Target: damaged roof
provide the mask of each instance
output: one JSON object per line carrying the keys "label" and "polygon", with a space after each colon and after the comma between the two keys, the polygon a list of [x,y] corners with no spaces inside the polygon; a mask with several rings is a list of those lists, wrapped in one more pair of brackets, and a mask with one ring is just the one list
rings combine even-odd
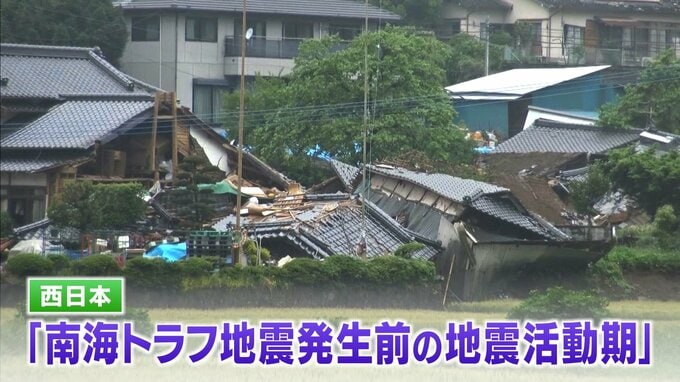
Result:
{"label": "damaged roof", "polygon": [[348,192],[352,192],[354,188],[353,184],[358,175],[362,172],[358,167],[346,164],[340,161],[334,159],[330,159],[330,163],[332,168]]}
{"label": "damaged roof", "polygon": [[61,99],[62,95],[79,94],[115,94],[119,95],[142,94],[152,94],[156,89],[130,77],[112,66],[101,55],[101,51],[97,48],[63,47],[15,44],[0,44],[0,52],[2,63],[0,70],[0,77],[7,82],[0,86],[0,97],[7,98]]}
{"label": "damaged roof", "polygon": [[[361,202],[347,194],[328,194],[324,195],[306,195],[304,207],[291,210],[289,216],[247,216],[242,219],[242,224],[248,231],[249,235],[264,239],[282,238],[288,240],[307,254],[314,257],[319,258],[335,255],[355,255],[362,235],[362,209]],[[431,259],[439,252],[439,244],[425,239],[402,227],[393,219],[371,203],[366,202],[366,226],[367,258],[393,253],[401,245],[414,241],[422,242],[425,246],[413,254],[414,258]],[[227,230],[236,222],[233,215],[221,220],[212,227],[217,230]]]}
{"label": "damaged roof", "polygon": [[134,118],[141,115],[145,118],[149,117],[145,111],[149,111],[153,106],[153,101],[150,96],[142,95],[134,96],[90,95],[79,98],[71,98],[65,102],[54,107],[46,114],[23,128],[4,138],[0,141],[0,146],[4,149],[23,149],[27,148],[36,149],[86,149],[92,147],[96,141],[107,141],[114,137],[111,133],[128,123]]}
{"label": "damaged roof", "polygon": [[615,148],[637,141],[642,130],[638,129],[609,129],[600,127],[562,123],[538,118],[531,126],[498,145],[495,151],[497,153],[519,153],[542,152],[569,153],[595,153],[600,154]]}
{"label": "damaged roof", "polygon": [[70,227],[58,227],[48,218],[20,227],[14,229],[14,234],[21,240],[51,240],[55,239],[68,241],[79,242],[80,240],[80,233],[78,229]]}

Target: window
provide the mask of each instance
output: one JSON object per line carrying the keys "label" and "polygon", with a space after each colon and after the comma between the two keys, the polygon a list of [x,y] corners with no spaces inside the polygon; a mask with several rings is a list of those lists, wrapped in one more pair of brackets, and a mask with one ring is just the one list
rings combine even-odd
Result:
{"label": "window", "polygon": [[198,117],[207,122],[214,125],[221,125],[221,111],[224,93],[225,94],[231,89],[227,86],[217,85],[201,85],[195,84],[193,88],[193,108],[192,112]]}
{"label": "window", "polygon": [[362,26],[357,24],[329,24],[329,35],[337,35],[341,40],[348,41],[353,39],[362,32]]}
{"label": "window", "polygon": [[131,41],[159,41],[160,35],[160,16],[156,15],[150,16],[136,16],[131,18]]}
{"label": "window", "polygon": [[577,26],[569,25],[564,25],[564,34],[563,55],[571,55],[576,50],[578,51],[584,44],[585,28]]}
{"label": "window", "polygon": [[[266,38],[266,22],[257,20],[247,20],[247,26],[246,30],[250,28],[253,30],[253,38]],[[240,37],[242,33],[242,19],[237,19],[234,24],[234,36],[241,38]]]}
{"label": "window", "polygon": [[3,189],[2,198],[2,205],[6,210],[12,219],[13,223],[17,226],[25,225],[45,218],[45,200],[46,188],[22,187],[8,187],[8,189]]}
{"label": "window", "polygon": [[213,42],[217,42],[217,19],[208,17],[186,17],[186,23],[185,40],[188,41]]}
{"label": "window", "polygon": [[287,22],[283,24],[283,37],[286,38],[300,38],[298,39],[313,38],[314,36],[313,25],[314,24],[310,23]]}

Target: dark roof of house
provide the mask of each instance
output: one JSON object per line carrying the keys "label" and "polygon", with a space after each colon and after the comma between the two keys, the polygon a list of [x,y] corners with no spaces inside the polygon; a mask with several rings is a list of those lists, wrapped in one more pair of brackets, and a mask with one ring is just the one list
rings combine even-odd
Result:
{"label": "dark roof of house", "polygon": [[38,172],[65,165],[80,163],[89,160],[87,153],[80,151],[70,151],[66,152],[50,150],[44,152],[40,150],[34,152],[30,152],[9,150],[4,150],[2,156],[0,163],[0,172]]}
{"label": "dark roof of house", "polygon": [[497,146],[495,153],[519,153],[542,152],[573,153],[601,153],[637,141],[642,130],[638,129],[609,129],[593,126],[569,124],[540,119],[530,126],[513,137]]}
{"label": "dark roof of house", "polygon": [[[20,227],[14,229],[14,234],[21,240],[58,240],[79,242],[80,234],[78,229],[70,227],[58,227],[51,222],[48,218]],[[57,234],[56,238],[53,234]]]}
{"label": "dark roof of house", "polygon": [[474,180],[455,177],[448,174],[416,172],[402,168],[390,166],[376,165],[369,165],[370,172],[384,175],[389,177],[408,181],[458,203],[464,203],[467,198],[474,198],[482,195],[508,192],[508,189],[491,184]]}
{"label": "dark roof of house", "polygon": [[[353,199],[346,193],[341,200],[336,193],[330,195],[313,195],[308,201],[314,203],[314,208],[295,214],[289,218],[270,218],[254,222],[254,218],[244,217],[241,222],[251,235],[262,239],[285,238],[311,256],[319,258],[335,255],[355,255],[362,235],[362,211],[361,202]],[[371,203],[366,202],[366,228],[367,258],[393,253],[401,245],[414,241],[422,242],[425,246],[413,254],[414,258],[431,259],[441,250],[439,244],[423,238],[400,226],[397,222]],[[225,230],[235,222],[235,216],[228,216],[213,227],[218,230]]]}
{"label": "dark roof of house", "polygon": [[[369,4],[367,11],[363,2],[348,0],[247,0],[247,13],[294,15],[336,18],[350,18],[363,19],[368,11],[369,19],[377,19],[397,21],[401,19],[398,15],[389,11]],[[120,6],[125,10],[155,10],[162,9],[185,10],[234,12],[241,13],[243,5],[242,0],[132,0],[128,1],[115,1],[114,5]]]}
{"label": "dark roof of house", "polygon": [[346,189],[347,192],[352,192],[354,187],[353,186],[354,181],[361,172],[359,168],[351,165],[349,165],[334,159],[331,159],[330,162],[332,168]]}
{"label": "dark roof of house", "polygon": [[539,0],[538,2],[548,7],[553,8],[578,10],[601,11],[609,11],[639,13],[650,12],[656,13],[680,12],[680,1],[676,0],[618,0],[614,1],[598,0]]}
{"label": "dark roof of house", "polygon": [[132,78],[116,69],[100,56],[100,51],[95,48],[61,47],[14,44],[0,44],[0,52],[2,63],[0,70],[0,76],[8,82],[0,87],[0,95],[5,98],[61,99],[62,95],[81,94],[115,94],[119,95],[140,94],[150,94],[157,89]]}
{"label": "dark roof of house", "polygon": [[141,95],[135,96],[99,96],[89,95],[82,98],[70,98],[65,102],[54,107],[46,114],[23,128],[4,138],[0,141],[0,146],[4,149],[87,149],[91,147],[98,141],[105,143],[115,137],[111,133],[125,125],[132,124],[136,116],[139,122],[149,116],[144,113],[153,107],[153,100],[148,96]]}
{"label": "dark roof of house", "polygon": [[513,5],[511,0],[460,0],[457,2],[462,8],[473,9],[489,9],[500,8],[506,10],[512,9]]}

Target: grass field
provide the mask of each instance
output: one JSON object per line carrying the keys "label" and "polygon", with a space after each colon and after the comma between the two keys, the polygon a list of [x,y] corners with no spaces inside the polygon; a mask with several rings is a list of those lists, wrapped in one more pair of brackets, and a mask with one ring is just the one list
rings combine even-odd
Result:
{"label": "grass field", "polygon": [[[677,380],[677,359],[680,351],[680,302],[640,301],[621,301],[610,303],[611,318],[653,320],[653,366],[648,368],[614,367],[488,367],[483,363],[473,368],[441,363],[430,366],[423,365],[350,367],[346,366],[236,366],[220,363],[217,351],[203,363],[195,365],[182,361],[169,366],[158,366],[152,356],[137,354],[134,367],[108,367],[102,366],[60,367],[28,366],[25,348],[25,326],[20,325],[15,318],[16,309],[0,308],[0,381],[94,381],[99,382],[152,380],[175,381],[219,381],[232,380],[255,381],[303,381],[388,380],[392,381],[411,380],[462,380],[469,381],[506,380],[527,382],[564,381],[637,381],[652,377],[656,381]],[[503,319],[509,309],[519,303],[511,299],[455,305],[455,311],[356,309],[311,309],[307,308],[273,309],[269,308],[197,310],[183,309],[149,310],[151,322],[211,323],[246,319],[252,322],[275,319],[299,321],[324,319],[332,323],[358,319],[369,326],[385,319],[406,321],[416,329],[431,328],[442,332],[447,321],[473,320],[478,323],[493,319]]]}

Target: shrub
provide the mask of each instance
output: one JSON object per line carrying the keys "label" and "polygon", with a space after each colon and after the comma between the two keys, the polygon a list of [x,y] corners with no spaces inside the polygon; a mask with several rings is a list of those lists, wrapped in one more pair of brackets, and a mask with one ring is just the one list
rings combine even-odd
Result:
{"label": "shrub", "polygon": [[565,319],[586,318],[599,319],[605,317],[608,313],[607,309],[608,301],[604,298],[592,292],[586,291],[574,291],[568,290],[562,287],[552,287],[541,293],[536,291],[532,291],[527,299],[511,310],[508,314],[508,318],[515,319],[535,319],[539,320],[548,319]]}
{"label": "shrub", "polygon": [[607,259],[620,265],[624,271],[649,271],[651,270],[665,272],[680,273],[680,251],[676,250],[667,250],[652,248],[640,248],[621,246],[617,246],[607,254]]}
{"label": "shrub", "polygon": [[[247,257],[249,265],[258,265],[257,244],[253,240],[249,240],[245,242],[243,250]],[[261,264],[263,264],[271,258],[271,252],[266,248],[260,248],[260,256]]]}
{"label": "shrub", "polygon": [[413,253],[423,248],[424,248],[424,244],[416,242],[409,242],[411,243],[404,244],[397,248],[397,249],[394,253],[395,256],[407,259],[410,259]]}
{"label": "shrub", "polygon": [[326,284],[329,280],[329,273],[325,268],[323,262],[314,259],[306,258],[297,258],[283,266],[284,273],[283,276],[285,280],[294,284],[309,285],[319,285]]}
{"label": "shrub", "polygon": [[128,261],[123,271],[123,275],[126,277],[126,281],[131,287],[147,289],[171,290],[175,290],[180,287],[181,279],[178,263],[170,263],[158,258],[149,258],[137,257]]}
{"label": "shrub", "polygon": [[343,255],[335,255],[324,260],[323,262],[330,279],[335,280],[341,283],[348,283],[365,282],[368,278],[368,274],[367,263],[355,257]]}
{"label": "shrub", "polygon": [[672,206],[670,205],[663,205],[657,209],[654,220],[654,224],[656,229],[659,234],[673,234],[678,228],[678,219]]}
{"label": "shrub", "polygon": [[436,273],[434,263],[421,260],[409,260],[394,256],[380,256],[369,261],[368,264],[369,269],[368,274],[368,281],[375,284],[404,285],[419,285],[431,283],[435,281]]}
{"label": "shrub", "polygon": [[0,211],[0,238],[10,237],[13,233],[13,222],[11,216],[5,211]]}
{"label": "shrub", "polygon": [[23,278],[27,276],[33,276],[48,275],[52,273],[53,267],[53,263],[44,256],[36,254],[18,254],[9,258],[7,262],[7,269],[9,273],[18,277]]}
{"label": "shrub", "polygon": [[211,271],[215,269],[214,264],[210,261],[206,259],[195,257],[193,257],[177,263],[181,274],[184,277],[190,278],[193,277],[199,277],[209,275]]}
{"label": "shrub", "polygon": [[113,257],[109,255],[100,254],[98,255],[93,255],[85,257],[77,261],[73,262],[72,267],[73,273],[76,275],[89,276],[111,276],[120,274],[120,270],[116,262]]}
{"label": "shrub", "polygon": [[69,257],[65,255],[57,254],[47,255],[47,259],[52,262],[53,268],[54,273],[58,273],[67,270],[71,265],[71,261]]}

